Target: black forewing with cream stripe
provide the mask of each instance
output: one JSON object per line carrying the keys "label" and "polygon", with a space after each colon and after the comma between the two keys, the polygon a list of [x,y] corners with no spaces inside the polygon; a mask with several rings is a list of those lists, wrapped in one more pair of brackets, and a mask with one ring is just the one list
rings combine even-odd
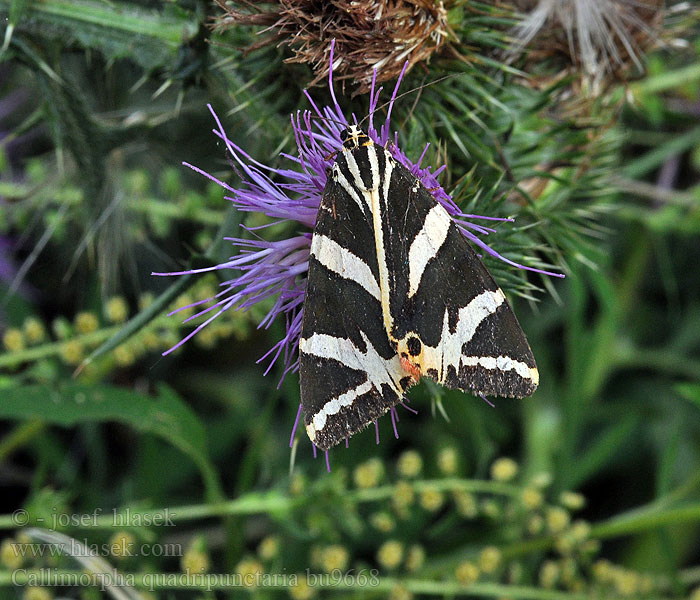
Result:
{"label": "black forewing with cream stripe", "polygon": [[404,392],[416,377],[426,375],[446,386],[484,394],[519,397],[530,395],[537,386],[538,377],[533,357],[525,337],[502,292],[445,211],[417,179],[382,148],[372,144],[363,133],[350,129],[344,147],[329,175],[319,211],[312,242],[300,350],[301,395],[307,431],[315,445],[325,450],[370,424],[401,400]]}
{"label": "black forewing with cream stripe", "polygon": [[301,397],[306,428],[312,441],[321,449],[326,449],[349,437],[377,419],[402,399],[409,380],[400,366],[398,357],[388,338],[383,322],[380,295],[378,268],[370,207],[366,204],[361,190],[354,190],[355,185],[342,153],[329,176],[320,207],[312,241],[300,351]]}
{"label": "black forewing with cream stripe", "polygon": [[535,361],[525,336],[504,295],[446,211],[408,170],[396,162],[392,171],[384,220],[390,232],[385,253],[390,277],[390,310],[393,328],[389,334],[397,343],[397,350],[419,368],[421,373],[448,387],[489,395],[524,397],[532,394],[539,383]]}

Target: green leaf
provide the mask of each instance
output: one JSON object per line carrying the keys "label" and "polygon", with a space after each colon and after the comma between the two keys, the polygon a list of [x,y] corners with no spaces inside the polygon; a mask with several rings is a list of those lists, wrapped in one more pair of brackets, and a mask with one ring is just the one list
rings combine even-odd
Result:
{"label": "green leaf", "polygon": [[40,420],[62,426],[73,426],[80,423],[111,421],[117,421],[163,438],[189,456],[196,464],[203,478],[208,501],[220,501],[223,497],[215,470],[209,458],[204,427],[195,413],[167,386],[161,385],[155,398],[127,389],[104,385],[95,386],[71,383],[58,387],[39,385],[31,385],[4,390],[0,398],[0,418],[11,420]]}
{"label": "green leaf", "polygon": [[[83,47],[98,50],[110,59],[128,57],[147,69],[151,69],[174,62],[180,43],[196,34],[198,23],[192,14],[188,21],[173,10],[163,11],[145,10],[132,4],[97,2],[82,0],[45,0],[32,3],[30,11],[25,11],[15,29],[29,31],[64,42],[68,39],[77,40]],[[0,13],[12,15],[17,12],[16,1],[0,0]]]}
{"label": "green leaf", "polygon": [[684,383],[680,384],[677,384],[674,389],[683,397],[691,402],[700,408],[700,384],[694,383]]}
{"label": "green leaf", "polygon": [[580,453],[573,468],[568,473],[566,482],[567,486],[573,489],[578,487],[594,474],[599,472],[619,454],[621,448],[632,436],[639,423],[639,418],[635,415],[631,415],[607,429],[597,437],[585,451]]}

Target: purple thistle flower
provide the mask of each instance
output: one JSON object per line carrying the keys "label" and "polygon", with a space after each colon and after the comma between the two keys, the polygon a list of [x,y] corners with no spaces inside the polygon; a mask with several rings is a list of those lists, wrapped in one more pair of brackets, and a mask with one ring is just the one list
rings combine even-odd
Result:
{"label": "purple thistle flower", "polygon": [[[327,177],[327,169],[333,165],[335,154],[342,149],[340,134],[350,123],[340,107],[333,88],[333,42],[331,42],[329,86],[332,99],[331,106],[318,107],[306,90],[312,110],[300,111],[290,117],[297,147],[296,155],[281,154],[292,163],[292,168],[273,168],[258,162],[228,137],[216,113],[209,107],[216,124],[214,132],[223,142],[242,181],[240,187],[234,188],[189,163],[185,165],[220,185],[230,194],[226,197],[238,210],[263,213],[276,222],[296,221],[310,231],[291,238],[274,241],[258,239],[227,238],[240,252],[225,263],[202,269],[167,273],[152,273],[156,275],[177,275],[230,269],[236,273],[232,278],[220,284],[221,290],[215,297],[174,310],[171,314],[194,307],[207,306],[184,321],[208,317],[164,355],[176,349],[225,311],[233,308],[245,310],[264,299],[275,298],[274,304],[258,326],[268,328],[279,315],[286,319],[286,334],[257,362],[268,361],[266,375],[279,358],[285,366],[280,383],[287,373],[298,369],[298,347],[302,326],[303,306],[312,233]],[[437,177],[445,169],[444,165],[434,171],[421,165],[428,145],[415,163],[398,147],[398,135],[390,133],[391,114],[401,81],[407,66],[406,62],[393,91],[383,123],[377,128],[374,119],[382,88],[376,88],[376,72],[372,82],[366,132],[374,142],[389,149],[394,158],[410,170],[446,209],[467,238],[486,252],[516,267],[556,276],[560,275],[516,263],[498,254],[479,238],[496,230],[472,222],[476,219],[506,221],[511,219],[464,214],[439,184]]]}

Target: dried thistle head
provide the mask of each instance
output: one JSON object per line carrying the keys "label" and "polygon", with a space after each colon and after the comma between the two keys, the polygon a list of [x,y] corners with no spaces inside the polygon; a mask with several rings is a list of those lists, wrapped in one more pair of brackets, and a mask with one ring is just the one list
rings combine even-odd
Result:
{"label": "dried thistle head", "polygon": [[641,74],[643,70],[643,56],[645,51],[659,40],[665,11],[663,0],[513,0],[514,7],[525,16],[514,30],[515,42],[514,53],[529,45],[532,49],[528,59],[530,64],[554,57],[560,59],[560,73],[575,70],[579,76],[579,83],[595,96],[602,92],[610,81],[627,79],[635,68]]}
{"label": "dried thistle head", "polygon": [[331,40],[335,39],[334,77],[339,80],[349,80],[356,85],[355,94],[369,91],[375,69],[378,82],[397,79],[406,61],[409,69],[419,62],[425,62],[445,44],[450,33],[445,2],[432,0],[334,0],[330,2],[319,0],[280,0],[276,2],[261,2],[216,0],[226,13],[217,18],[215,26],[220,31],[238,24],[266,26],[262,33],[267,36],[249,48],[250,50],[270,44],[288,45],[294,54],[287,62],[310,64],[315,74],[312,86],[329,74],[328,54]]}

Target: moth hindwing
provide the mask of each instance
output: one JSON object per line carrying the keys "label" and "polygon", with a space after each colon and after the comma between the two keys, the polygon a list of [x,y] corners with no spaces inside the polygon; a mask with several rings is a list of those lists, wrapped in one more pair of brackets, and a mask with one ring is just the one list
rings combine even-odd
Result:
{"label": "moth hindwing", "polygon": [[343,145],[330,172],[322,198],[312,240],[300,348],[301,399],[307,433],[316,446],[325,450],[359,431],[401,402],[406,389],[424,375],[447,387],[482,394],[515,397],[531,396],[538,384],[538,373],[530,347],[506,298],[448,214],[414,175],[354,125],[342,132]]}

